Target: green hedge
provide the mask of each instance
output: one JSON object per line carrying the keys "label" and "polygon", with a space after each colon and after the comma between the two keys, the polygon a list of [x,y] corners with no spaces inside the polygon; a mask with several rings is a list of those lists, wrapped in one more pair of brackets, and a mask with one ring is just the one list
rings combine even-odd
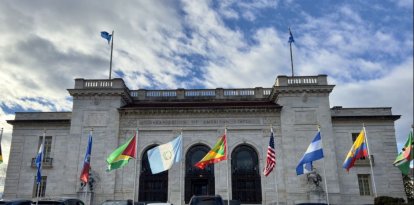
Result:
{"label": "green hedge", "polygon": [[402,198],[397,198],[386,196],[379,196],[374,199],[374,205],[408,205],[408,203],[403,203],[406,201]]}

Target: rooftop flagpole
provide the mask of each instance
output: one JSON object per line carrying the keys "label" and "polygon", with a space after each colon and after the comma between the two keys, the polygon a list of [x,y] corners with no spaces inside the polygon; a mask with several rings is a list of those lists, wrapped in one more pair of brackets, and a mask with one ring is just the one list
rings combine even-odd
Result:
{"label": "rooftop flagpole", "polygon": [[113,48],[114,34],[114,30],[112,31],[111,40],[111,47],[110,62],[110,67],[109,76],[109,80],[111,80],[112,66],[112,60]]}
{"label": "rooftop flagpole", "polygon": [[289,28],[289,36],[290,34],[289,38],[288,43],[289,41],[290,49],[291,64],[292,78],[294,75],[293,60],[292,50],[292,46],[291,46],[294,41],[293,36],[291,32],[290,27]]}

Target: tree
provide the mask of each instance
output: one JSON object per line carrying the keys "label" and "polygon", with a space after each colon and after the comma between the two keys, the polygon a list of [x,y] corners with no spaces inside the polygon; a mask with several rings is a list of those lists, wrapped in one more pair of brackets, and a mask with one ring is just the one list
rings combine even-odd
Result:
{"label": "tree", "polygon": [[407,175],[404,175],[403,177],[403,181],[404,187],[408,202],[414,202],[414,179],[411,177]]}

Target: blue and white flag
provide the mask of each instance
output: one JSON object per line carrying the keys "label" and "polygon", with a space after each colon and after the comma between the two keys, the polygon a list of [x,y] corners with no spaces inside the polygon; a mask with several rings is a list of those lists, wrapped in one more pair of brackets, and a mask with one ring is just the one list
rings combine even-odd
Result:
{"label": "blue and white flag", "polygon": [[302,175],[300,174],[308,173],[312,171],[312,162],[316,160],[318,160],[324,157],[320,132],[318,130],[318,132],[315,137],[311,143],[308,147],[304,155],[296,168],[296,171],[297,175]]}
{"label": "blue and white flag", "polygon": [[288,42],[291,43],[295,42],[292,34],[290,28],[289,29],[289,38]]}
{"label": "blue and white flag", "polygon": [[152,174],[156,174],[167,170],[171,168],[173,164],[178,162],[181,160],[182,146],[182,135],[180,134],[179,136],[172,141],[168,143],[160,145],[151,149],[147,152],[149,162]]}
{"label": "blue and white flag", "polygon": [[36,157],[36,161],[37,173],[36,183],[39,184],[41,181],[42,176],[41,173],[41,169],[43,157],[44,147],[43,149],[44,145],[44,143],[42,140],[42,143],[39,149],[38,153]]}
{"label": "blue and white flag", "polygon": [[101,33],[101,37],[107,40],[109,45],[110,42],[112,37],[112,35],[105,31],[102,31]]}

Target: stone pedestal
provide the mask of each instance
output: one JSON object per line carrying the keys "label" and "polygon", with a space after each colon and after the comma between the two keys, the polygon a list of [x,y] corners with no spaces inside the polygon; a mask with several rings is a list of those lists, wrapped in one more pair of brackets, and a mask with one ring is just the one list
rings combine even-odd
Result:
{"label": "stone pedestal", "polygon": [[308,190],[307,193],[307,200],[299,200],[295,201],[295,204],[298,205],[323,205],[327,204],[326,198],[326,194],[322,187],[313,185],[310,185]]}
{"label": "stone pedestal", "polygon": [[321,187],[320,189],[316,189],[314,190],[308,191],[308,198],[310,202],[315,203],[326,203],[326,195],[323,189]]}
{"label": "stone pedestal", "polygon": [[84,205],[89,205],[93,204],[92,198],[93,199],[94,192],[89,191],[85,192],[84,191],[80,191],[78,192],[77,193],[77,198],[81,200],[86,204]]}

